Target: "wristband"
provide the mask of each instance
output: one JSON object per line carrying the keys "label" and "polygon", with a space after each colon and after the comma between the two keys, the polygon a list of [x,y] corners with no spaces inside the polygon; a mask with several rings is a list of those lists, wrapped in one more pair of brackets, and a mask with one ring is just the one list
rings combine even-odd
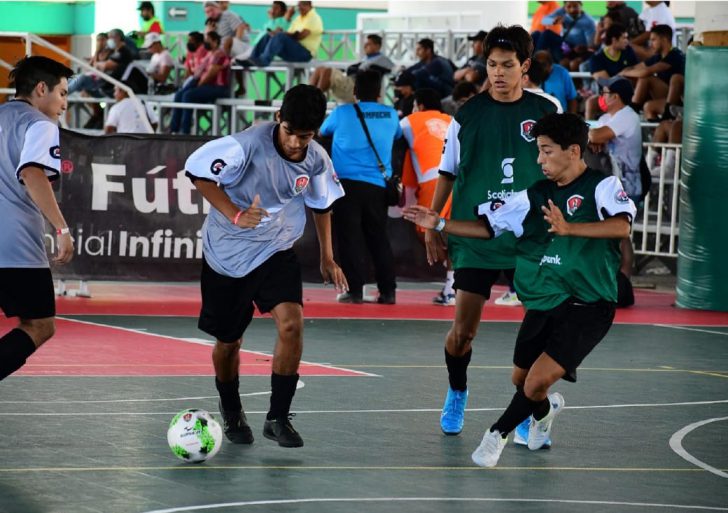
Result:
{"label": "wristband", "polygon": [[233,220],[233,224],[237,225],[237,223],[240,217],[243,213],[243,211],[241,210],[234,216]]}
{"label": "wristband", "polygon": [[438,222],[434,229],[437,232],[442,232],[442,231],[444,228],[446,223],[446,219],[442,217],[440,217]]}
{"label": "wristband", "polygon": [[63,227],[65,228],[59,228],[56,230],[57,234],[58,235],[70,234],[70,229],[67,227]]}

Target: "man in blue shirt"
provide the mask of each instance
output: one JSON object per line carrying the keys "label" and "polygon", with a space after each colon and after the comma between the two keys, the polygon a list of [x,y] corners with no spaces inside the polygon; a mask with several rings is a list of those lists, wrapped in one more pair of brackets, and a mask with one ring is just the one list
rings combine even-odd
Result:
{"label": "man in blue shirt", "polygon": [[596,25],[593,19],[582,10],[582,1],[566,1],[563,7],[543,18],[542,23],[546,25],[562,24],[562,32],[561,37],[550,37],[544,33],[545,37],[541,37],[536,45],[536,50],[545,49],[550,50],[552,56],[571,71],[578,71],[580,63],[588,58],[591,53],[590,47],[592,47],[596,30]]}
{"label": "man in blue shirt", "polygon": [[577,113],[577,92],[572,79],[567,69],[558,64],[554,64],[550,53],[544,50],[535,53],[533,58],[541,64],[548,76],[542,86],[545,92],[554,96],[558,99],[567,112]]}
{"label": "man in blue shirt", "polygon": [[[338,295],[338,301],[359,304],[363,302],[363,287],[367,281],[368,268],[365,258],[367,251],[371,256],[374,266],[379,295],[377,302],[381,304],[394,304],[396,284],[393,255],[386,230],[388,208],[385,193],[385,179],[377,164],[380,158],[387,177],[392,175],[391,158],[393,141],[403,136],[397,113],[393,108],[378,103],[381,87],[381,74],[372,70],[358,72],[355,80],[354,93],[359,103],[342,105],[336,108],[324,122],[320,130],[321,136],[332,137],[332,158],[334,167],[346,194],[334,204],[334,231],[338,245],[339,260],[349,285],[349,292]],[[362,121],[367,125],[374,147],[369,142],[362,125]],[[364,120],[359,119],[355,106],[360,108]]]}
{"label": "man in blue shirt", "polygon": [[409,73],[415,77],[415,89],[426,88],[431,88],[436,90],[442,98],[450,95],[454,86],[454,80],[453,76],[455,70],[451,62],[447,59],[436,54],[434,50],[434,40],[425,38],[417,42],[416,49],[416,54],[420,61],[406,70]]}

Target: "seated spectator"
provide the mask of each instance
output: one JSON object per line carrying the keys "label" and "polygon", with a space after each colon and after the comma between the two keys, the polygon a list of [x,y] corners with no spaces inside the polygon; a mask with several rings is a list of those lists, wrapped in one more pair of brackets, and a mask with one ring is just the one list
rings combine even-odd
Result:
{"label": "seated spectator", "polygon": [[671,43],[673,47],[677,45],[676,34],[676,25],[675,20],[666,2],[662,1],[646,1],[647,7],[643,9],[638,17],[644,28],[644,32],[632,39],[631,44],[640,61],[643,61],[654,55],[654,48],[644,47],[648,42],[651,31],[658,25],[667,25],[673,30]]}
{"label": "seated spectator", "polygon": [[[605,46],[592,56],[589,62],[589,67],[594,79],[613,77],[638,64],[638,60],[629,44],[627,29],[622,24],[614,24],[607,29],[605,37]],[[598,96],[587,98],[585,116],[587,120],[595,119],[598,112]]]}
{"label": "seated spectator", "polygon": [[542,85],[544,91],[556,97],[561,105],[566,108],[568,112],[577,113],[577,91],[568,70],[558,64],[554,64],[551,55],[548,51],[543,50],[535,53],[533,59],[539,61],[543,69],[546,74],[546,78]]}
{"label": "seated spectator", "polygon": [[606,32],[614,24],[621,24],[619,16],[617,12],[607,12],[599,21],[596,26],[596,30],[595,32],[593,46],[597,51],[606,46]]}
{"label": "seated spectator", "polygon": [[397,112],[400,119],[412,113],[414,103],[415,81],[414,76],[406,71],[402,71],[395,77],[394,84],[394,95],[395,101],[393,107]]}
{"label": "seated spectator", "polygon": [[[655,51],[654,55],[644,62],[638,64],[627,70],[623,70],[619,75],[637,79],[634,96],[632,102],[638,109],[645,105],[645,117],[649,120],[658,119],[666,103],[652,103],[650,111],[645,103],[648,99],[655,100],[662,100],[667,98],[671,80],[674,75],[685,75],[685,56],[683,52],[672,46],[672,29],[666,25],[659,25],[651,29],[650,36],[650,44]],[[676,79],[675,90],[671,102],[679,101],[680,94],[679,85],[682,81]]]}
{"label": "seated spectator", "polygon": [[142,1],[137,9],[140,11],[140,16],[142,19],[140,30],[130,33],[137,48],[143,45],[145,37],[148,33],[164,34],[164,29],[161,20],[155,16],[155,9],[153,3],[149,1]]}
{"label": "seated spectator", "polygon": [[597,25],[597,31],[600,31],[600,25],[602,25],[601,30],[604,31],[609,27],[604,23],[607,18],[611,18],[613,23],[619,23],[625,27],[630,39],[636,37],[645,32],[645,27],[637,12],[633,8],[628,6],[625,1],[606,1],[607,12],[599,21]]}
{"label": "seated spectator", "polygon": [[465,81],[461,81],[455,84],[451,96],[444,98],[441,103],[443,112],[451,116],[454,116],[464,103],[472,97],[479,93],[476,85],[471,82]]}
{"label": "seated spectator", "polygon": [[339,103],[353,103],[355,99],[353,94],[354,78],[358,71],[375,70],[383,76],[389,74],[394,67],[394,63],[381,53],[382,38],[378,35],[371,34],[366,37],[364,44],[365,59],[359,63],[349,66],[345,73],[338,69],[329,67],[317,67],[311,76],[309,84],[317,87],[325,93],[330,91]]}
{"label": "seated spectator", "polygon": [[541,21],[545,24],[551,24],[562,23],[561,37],[554,37],[553,32],[545,31],[535,44],[535,50],[548,50],[551,54],[553,59],[571,71],[578,71],[580,64],[590,56],[596,30],[596,25],[593,19],[582,10],[582,1],[566,1],[563,7],[553,12]]}
{"label": "seated spectator", "polygon": [[541,36],[544,31],[548,30],[560,36],[562,32],[562,27],[561,23],[557,23],[550,25],[543,25],[543,19],[555,11],[559,9],[559,3],[556,1],[545,1],[539,0],[539,6],[534,13],[532,18],[531,33],[535,45],[537,39]]}
{"label": "seated spectator", "polygon": [[450,95],[452,91],[454,84],[453,76],[454,72],[454,67],[449,60],[436,54],[434,50],[434,41],[427,38],[419,40],[416,46],[416,54],[420,61],[406,70],[415,80],[415,89],[424,88],[430,88],[434,89],[443,97]]}
{"label": "seated spectator", "polygon": [[453,77],[454,82],[458,82],[464,80],[481,86],[487,76],[486,71],[486,67],[484,55],[484,42],[487,35],[486,31],[480,30],[477,34],[466,38],[472,42],[473,56],[469,57],[465,64],[454,72]]}
{"label": "seated spectator", "polygon": [[222,41],[221,49],[229,56],[233,59],[247,59],[252,51],[250,43],[250,27],[241,17],[229,10],[221,8],[220,2],[214,1],[206,1],[204,4],[204,11],[207,18],[206,25],[206,31],[213,30],[219,35]]}
{"label": "seated spectator", "polygon": [[189,80],[194,78],[197,69],[203,61],[208,52],[204,45],[204,35],[196,31],[188,33],[187,46],[186,44],[187,51],[184,63],[185,71],[185,84]]}
{"label": "seated spectator", "polygon": [[142,48],[149,50],[151,54],[151,58],[149,64],[146,69],[146,72],[153,81],[155,91],[159,90],[159,86],[165,84],[174,66],[174,61],[170,53],[163,45],[159,34],[150,31],[145,37],[145,41]]}
{"label": "seated spectator", "polygon": [[274,1],[267,12],[268,18],[262,29],[254,41],[252,46],[255,47],[265,35],[273,36],[279,33],[287,32],[292,17],[295,11],[292,7],[290,11],[284,1]]}
{"label": "seated spectator", "polygon": [[546,79],[546,72],[540,61],[533,59],[527,71],[522,78],[523,90],[542,96],[552,102],[557,107],[557,113],[563,113],[563,107],[560,102],[559,99],[552,95],[547,93],[543,90],[542,85]]}
{"label": "seated spectator", "polygon": [[[113,133],[154,133],[158,124],[158,116],[149,106],[140,100],[130,98],[124,90],[117,86],[114,89],[114,97],[116,102],[111,108],[104,127],[104,133],[108,134]],[[136,104],[140,104],[153,130],[150,132],[142,120]],[[124,84],[131,87],[131,83]]]}
{"label": "seated spectator", "polygon": [[[69,81],[68,94],[82,91],[93,97],[102,97],[104,93],[100,92],[101,80],[96,72],[88,71],[77,75]],[[93,56],[89,59],[89,63],[92,67],[96,67],[96,63],[107,60],[111,54],[111,50],[107,47],[108,37],[107,33],[102,32],[96,35],[96,49]]]}
{"label": "seated spectator", "polygon": [[[652,177],[658,177],[662,174],[668,179],[674,176],[676,161],[676,150],[673,148],[659,148],[649,147],[646,156],[646,162]],[[677,113],[674,119],[668,119],[660,122],[653,135],[652,142],[657,143],[661,143],[682,144],[682,130],[683,122],[681,113]]]}
{"label": "seated spectator", "polygon": [[[230,59],[221,47],[221,37],[215,32],[208,32],[205,36],[205,47],[209,52],[197,70],[193,80],[175,94],[174,101],[180,103],[212,103],[219,98],[229,96]],[[178,133],[189,134],[191,130],[192,118],[192,109],[174,109],[170,129],[171,133]]]}
{"label": "seated spectator", "polygon": [[323,31],[323,24],[320,17],[313,7],[311,1],[299,1],[298,6],[298,16],[294,18],[287,32],[280,32],[273,35],[267,34],[255,45],[251,57],[240,64],[250,66],[268,66],[276,56],[287,62],[308,62],[316,56],[321,42]]}

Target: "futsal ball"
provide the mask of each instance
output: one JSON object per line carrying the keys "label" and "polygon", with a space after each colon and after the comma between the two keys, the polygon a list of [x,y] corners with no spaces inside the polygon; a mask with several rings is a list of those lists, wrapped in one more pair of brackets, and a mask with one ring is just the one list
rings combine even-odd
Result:
{"label": "futsal ball", "polygon": [[177,414],[170,423],[167,434],[168,443],[173,453],[182,460],[189,463],[200,463],[213,457],[221,448],[223,436],[221,426],[208,411],[198,409],[186,409]]}

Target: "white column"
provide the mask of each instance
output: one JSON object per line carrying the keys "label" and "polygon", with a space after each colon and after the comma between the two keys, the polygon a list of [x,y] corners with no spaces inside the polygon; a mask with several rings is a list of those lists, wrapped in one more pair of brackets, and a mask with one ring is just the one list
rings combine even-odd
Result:
{"label": "white column", "polygon": [[695,32],[696,36],[704,32],[723,31],[728,30],[728,2],[712,1],[707,2],[695,2]]}

